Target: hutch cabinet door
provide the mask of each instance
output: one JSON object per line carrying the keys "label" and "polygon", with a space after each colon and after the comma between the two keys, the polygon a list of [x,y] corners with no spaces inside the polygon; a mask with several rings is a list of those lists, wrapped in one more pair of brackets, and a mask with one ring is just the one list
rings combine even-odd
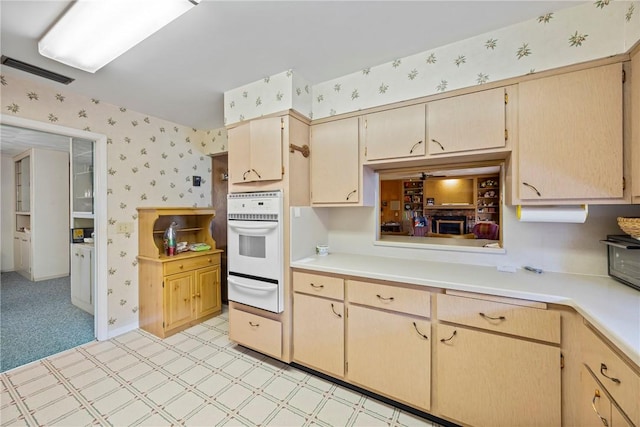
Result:
{"label": "hutch cabinet door", "polygon": [[193,303],[195,287],[193,271],[171,275],[165,277],[165,331],[190,322],[192,320],[194,311]]}
{"label": "hutch cabinet door", "polygon": [[196,317],[202,317],[217,312],[221,309],[220,280],[220,266],[211,266],[213,267],[202,268],[195,271],[196,277],[196,297],[195,301],[196,307]]}

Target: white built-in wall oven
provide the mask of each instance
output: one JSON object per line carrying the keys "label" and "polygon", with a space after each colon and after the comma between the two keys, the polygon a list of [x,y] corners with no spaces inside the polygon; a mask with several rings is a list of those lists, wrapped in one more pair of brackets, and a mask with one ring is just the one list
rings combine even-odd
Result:
{"label": "white built-in wall oven", "polygon": [[283,285],[284,271],[283,260],[284,256],[283,235],[283,196],[281,191],[230,193],[227,197],[227,223],[228,227],[227,246],[228,278],[228,300],[277,313],[283,312],[284,294]]}

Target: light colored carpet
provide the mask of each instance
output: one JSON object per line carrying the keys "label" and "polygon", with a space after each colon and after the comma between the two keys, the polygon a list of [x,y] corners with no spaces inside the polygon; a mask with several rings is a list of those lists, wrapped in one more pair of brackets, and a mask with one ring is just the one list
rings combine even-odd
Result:
{"label": "light colored carpet", "polygon": [[94,340],[94,317],[70,303],[70,277],[36,282],[32,282],[14,272],[1,273],[0,283],[0,372],[46,357]]}

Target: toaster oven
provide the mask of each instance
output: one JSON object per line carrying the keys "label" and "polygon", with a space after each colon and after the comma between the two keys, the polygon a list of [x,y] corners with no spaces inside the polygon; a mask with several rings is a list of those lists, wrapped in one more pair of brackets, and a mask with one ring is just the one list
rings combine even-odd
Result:
{"label": "toaster oven", "polygon": [[627,235],[608,235],[606,240],[600,241],[607,245],[608,257],[608,274],[613,278],[640,291],[640,240]]}

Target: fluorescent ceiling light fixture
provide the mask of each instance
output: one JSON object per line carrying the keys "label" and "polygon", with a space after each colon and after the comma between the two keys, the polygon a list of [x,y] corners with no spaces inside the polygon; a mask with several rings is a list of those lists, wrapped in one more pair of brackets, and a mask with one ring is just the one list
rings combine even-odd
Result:
{"label": "fluorescent ceiling light fixture", "polygon": [[93,73],[198,4],[200,0],[77,0],[38,43],[39,53],[44,56],[76,68]]}

